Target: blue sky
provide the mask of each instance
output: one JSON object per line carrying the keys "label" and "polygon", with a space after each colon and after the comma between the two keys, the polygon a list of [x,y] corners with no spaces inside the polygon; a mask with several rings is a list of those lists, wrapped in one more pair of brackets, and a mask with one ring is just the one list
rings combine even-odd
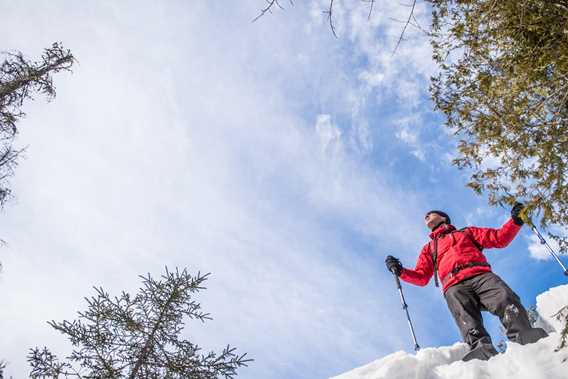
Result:
{"label": "blue sky", "polygon": [[[443,118],[434,112],[428,96],[428,77],[435,72],[426,38],[412,28],[395,56],[392,51],[409,8],[380,1],[369,21],[366,7],[356,0],[339,3],[335,13],[339,39],[333,37],[322,13],[327,1],[306,1],[251,22],[265,2],[250,0],[224,4],[207,1],[182,2],[98,1],[0,2],[0,25],[4,50],[20,50],[32,57],[56,40],[72,50],[78,61],[72,74],[57,74],[58,98],[48,105],[42,99],[26,104],[27,118],[20,123],[19,145],[29,147],[12,183],[16,197],[0,218],[2,237],[9,244],[0,251],[4,269],[0,278],[3,300],[0,316],[0,351],[9,364],[7,372],[21,378],[27,374],[25,355],[31,346],[46,345],[62,355],[70,349],[64,338],[48,327],[46,320],[73,319],[96,284],[114,292],[137,289],[141,273],[159,274],[165,265],[212,273],[207,289],[198,298],[214,320],[204,325],[188,323],[187,336],[205,348],[218,350],[229,343],[256,360],[240,372],[240,378],[326,378],[397,350],[413,348],[391,276],[382,264],[387,253],[398,256],[411,267],[428,234],[422,216],[430,209],[446,209],[458,227],[472,224],[497,227],[508,218],[509,210],[487,208],[484,200],[463,187],[468,176],[450,165],[456,141],[443,127]],[[524,230],[506,251],[486,251],[490,261],[529,306],[539,292],[562,281],[554,262],[530,258],[528,230]],[[453,343],[460,338],[439,292],[432,284],[424,288],[404,286],[419,339],[423,347]],[[428,10],[419,4],[416,17],[427,26]],[[489,328],[498,336],[498,325],[492,317]]]}

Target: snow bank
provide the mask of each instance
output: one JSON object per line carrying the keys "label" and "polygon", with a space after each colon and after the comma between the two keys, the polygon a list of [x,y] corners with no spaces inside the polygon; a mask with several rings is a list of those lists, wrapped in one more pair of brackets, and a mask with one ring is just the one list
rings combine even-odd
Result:
{"label": "snow bank", "polygon": [[515,343],[510,343],[506,353],[494,357],[488,361],[481,361],[477,360],[466,362],[461,361],[461,357],[469,350],[464,343],[457,343],[452,346],[435,348],[424,348],[414,355],[400,351],[331,379],[483,379],[568,379],[568,349],[564,349],[559,352],[555,352],[559,339],[559,334],[553,330],[559,330],[562,324],[553,316],[561,309],[568,304],[568,284],[553,288],[537,297],[537,309],[542,318],[541,323],[551,332],[549,337],[531,345],[522,346]]}
{"label": "snow bank", "polygon": [[558,331],[561,330],[563,326],[561,321],[558,320],[555,316],[562,308],[568,305],[568,285],[555,287],[537,297],[537,308],[540,315],[544,320],[547,325],[544,326],[545,330],[549,324],[554,330]]}

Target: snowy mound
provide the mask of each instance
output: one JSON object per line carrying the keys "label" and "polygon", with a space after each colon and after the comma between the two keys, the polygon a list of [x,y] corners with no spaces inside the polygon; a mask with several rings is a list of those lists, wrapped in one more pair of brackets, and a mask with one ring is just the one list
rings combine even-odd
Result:
{"label": "snowy mound", "polygon": [[541,340],[534,344],[523,346],[510,342],[506,353],[494,357],[488,361],[475,360],[467,362],[461,361],[461,357],[469,350],[464,343],[457,343],[450,347],[430,348],[425,348],[415,354],[411,354],[400,351],[331,379],[459,379],[541,379],[568,379],[568,348],[554,352],[559,343],[559,335],[556,331],[560,330],[562,323],[554,317],[559,311],[568,304],[568,284],[553,288],[537,297],[537,309],[542,318],[539,322],[550,333],[549,337]]}

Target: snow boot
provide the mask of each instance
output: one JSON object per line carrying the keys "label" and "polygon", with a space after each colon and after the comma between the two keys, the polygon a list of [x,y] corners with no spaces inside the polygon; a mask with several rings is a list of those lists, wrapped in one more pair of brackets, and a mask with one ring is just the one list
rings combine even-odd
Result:
{"label": "snow boot", "polygon": [[544,329],[540,328],[531,328],[522,331],[518,333],[516,338],[516,342],[522,345],[530,344],[536,342],[541,339],[547,337],[548,335]]}
{"label": "snow boot", "polygon": [[499,353],[497,351],[492,344],[479,344],[478,346],[470,350],[462,359],[462,361],[468,361],[476,359],[483,360],[487,360]]}

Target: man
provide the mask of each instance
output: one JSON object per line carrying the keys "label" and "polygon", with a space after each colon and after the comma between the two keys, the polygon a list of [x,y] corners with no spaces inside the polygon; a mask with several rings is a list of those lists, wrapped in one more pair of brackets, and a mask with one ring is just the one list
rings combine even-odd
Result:
{"label": "man", "polygon": [[511,212],[511,218],[500,229],[472,227],[457,230],[451,223],[450,217],[444,212],[435,210],[428,212],[425,217],[426,226],[431,230],[430,236],[431,241],[423,247],[414,270],[403,267],[397,258],[389,256],[385,260],[388,269],[403,280],[424,287],[434,275],[436,285],[441,281],[445,298],[465,342],[470,346],[470,351],[462,360],[480,359],[486,360],[497,354],[490,337],[483,325],[481,311],[488,311],[499,317],[509,340],[522,344],[532,343],[548,335],[543,329],[531,327],[526,311],[519,298],[507,285],[503,280],[493,273],[482,251],[485,248],[504,248],[514,239],[523,224],[520,214],[523,208],[522,203],[516,203]]}

